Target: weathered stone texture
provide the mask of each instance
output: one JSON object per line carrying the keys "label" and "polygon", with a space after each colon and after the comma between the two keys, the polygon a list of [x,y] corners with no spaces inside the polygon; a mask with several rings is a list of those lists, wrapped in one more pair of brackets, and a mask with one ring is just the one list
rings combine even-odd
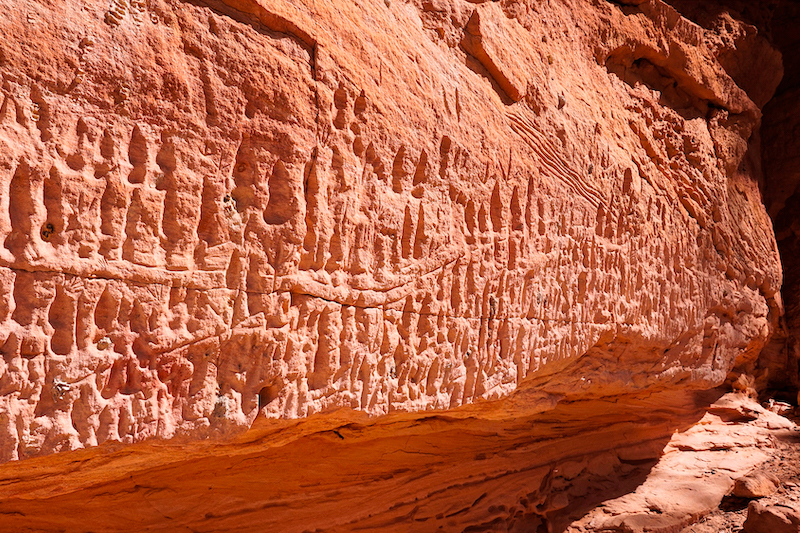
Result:
{"label": "weathered stone texture", "polygon": [[[778,319],[781,271],[771,225],[761,203],[755,137],[762,105],[781,75],[766,76],[750,96],[728,69],[738,41],[691,22],[660,0],[624,7],[604,2],[503,3],[413,2],[102,1],[3,1],[0,34],[0,287],[0,456],[5,461],[117,441],[229,434],[249,428],[259,412],[273,418],[305,417],[344,406],[374,415],[453,408],[478,401],[503,398],[521,387],[515,404],[526,413],[548,409],[557,401],[677,387],[702,389],[721,384],[734,366],[750,369]],[[730,31],[765,45],[741,22],[725,19]]]}
{"label": "weathered stone texture", "polygon": [[[795,117],[781,122],[774,93],[783,73],[783,58],[754,22],[723,2],[565,0],[539,1],[102,0],[0,0],[0,460],[0,531],[146,530],[260,531],[264,530],[507,531],[681,528],[716,505],[737,479],[763,460],[776,431],[795,431],[793,425],[741,397],[722,399],[703,416],[720,392],[703,393],[727,381],[746,393],[785,372],[773,333],[780,329],[782,269],[762,190],[788,244],[797,232],[784,209],[796,196],[791,175],[770,186],[761,174],[761,109],[775,139]],[[766,168],[793,169],[791,158],[774,157]],[[686,487],[708,482],[701,498]],[[604,511],[590,508],[613,497]]]}

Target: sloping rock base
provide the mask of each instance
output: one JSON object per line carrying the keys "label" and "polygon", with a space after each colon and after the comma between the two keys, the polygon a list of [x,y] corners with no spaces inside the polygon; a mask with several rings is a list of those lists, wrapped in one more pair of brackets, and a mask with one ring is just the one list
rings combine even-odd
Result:
{"label": "sloping rock base", "polygon": [[551,412],[531,418],[504,419],[499,413],[448,413],[431,416],[394,416],[371,422],[345,413],[282,424],[263,420],[237,441],[228,443],[148,443],[126,447],[108,446],[9,464],[2,468],[0,515],[8,531],[261,531],[273,528],[286,532],[375,530],[396,531],[557,531],[675,531],[711,512],[733,486],[734,481],[768,458],[777,432],[795,432],[793,424],[739,395],[727,395],[706,411],[700,406],[719,396],[719,392],[689,395],[672,393],[643,398],[621,397],[613,401],[586,401],[560,405]]}

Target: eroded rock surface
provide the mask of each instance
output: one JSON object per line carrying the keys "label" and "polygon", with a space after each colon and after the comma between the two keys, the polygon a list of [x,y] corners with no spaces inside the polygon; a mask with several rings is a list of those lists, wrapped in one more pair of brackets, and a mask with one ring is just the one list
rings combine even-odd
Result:
{"label": "eroded rock surface", "polygon": [[[58,3],[0,0],[0,272],[0,460],[11,461],[103,445],[101,451],[150,440],[136,460],[101,479],[112,484],[147,467],[209,452],[202,438],[279,439],[280,428],[293,427],[309,441],[287,440],[286,457],[348,438],[340,421],[392,414],[385,424],[418,424],[421,437],[411,452],[434,457],[420,470],[419,495],[434,485],[450,493],[426,514],[414,506],[351,518],[365,527],[390,528],[422,512],[428,525],[468,528],[472,524],[502,528],[546,527],[571,501],[552,487],[551,465],[597,453],[603,464],[575,467],[576,480],[637,470],[611,448],[663,441],[675,426],[691,424],[702,403],[688,391],[711,389],[743,372],[765,378],[756,358],[779,323],[782,272],[771,224],[762,203],[759,132],[761,110],[781,80],[781,56],[753,26],[726,9],[688,18],[662,0],[623,4],[601,1],[475,3],[464,0],[341,2],[238,0],[68,0]],[[530,445],[536,489],[517,495],[530,477],[510,461],[479,477],[509,488],[481,504],[488,487],[469,495],[431,477],[457,474],[434,466],[459,454],[425,435],[477,434],[477,426],[520,436],[493,446],[499,456]],[[553,443],[596,427],[599,407],[622,397],[638,410],[629,416],[622,410],[601,422],[609,433],[589,450],[558,451]],[[562,413],[567,434],[526,432],[514,420],[533,425]],[[196,517],[198,496],[186,499],[180,519],[197,527],[218,516]],[[46,499],[34,483],[10,488],[7,498]],[[247,468],[224,485],[206,487],[216,494],[243,483]],[[247,523],[262,521],[271,500],[269,492]],[[59,468],[59,455],[37,459],[42,468]],[[447,413],[446,429],[439,429],[430,412]],[[400,476],[379,463],[370,476]],[[662,422],[653,422],[653,399],[660,397]],[[306,511],[296,516],[298,532],[309,525]],[[217,457],[205,465],[212,471],[226,463]],[[244,432],[257,421],[270,430]],[[373,447],[374,458],[387,451],[385,443]]]}
{"label": "eroded rock surface", "polygon": [[764,473],[756,470],[736,480],[731,494],[735,497],[753,499],[769,496],[775,492],[779,486],[780,480],[773,475]]}
{"label": "eroded rock surface", "polygon": [[748,515],[743,527],[743,531],[747,533],[793,533],[800,530],[800,506],[794,502],[788,505],[784,503],[767,503],[759,501],[755,501],[750,504],[748,508]]}
{"label": "eroded rock surface", "polygon": [[[514,532],[559,531],[602,501],[626,494],[649,479],[649,472],[672,437],[675,428],[687,430],[694,449],[672,448],[654,483],[665,497],[676,493],[662,490],[676,480],[701,486],[714,481],[702,504],[709,510],[732,484],[732,478],[769,454],[769,434],[758,421],[709,424],[700,407],[720,396],[671,390],[644,398],[630,396],[563,403],[547,413],[516,417],[505,399],[494,405],[468,406],[469,413],[394,415],[372,419],[353,411],[295,421],[257,421],[253,429],[233,442],[141,443],[124,447],[114,445],[8,463],[0,473],[0,517],[8,531],[131,531],[261,531],[275,529],[289,533],[308,531],[475,531]],[[707,461],[725,468],[709,477]],[[69,455],[72,461],[66,466],[61,456]],[[639,514],[653,514],[646,506]]]}
{"label": "eroded rock surface", "polygon": [[774,240],[760,200],[747,143],[758,124],[759,108],[717,59],[726,44],[661,1],[647,2],[633,10],[606,3],[499,4],[263,4],[244,2],[121,2],[9,3],[3,30],[2,176],[3,392],[3,455],[12,459],[106,442],[203,435],[249,426],[261,408],[269,417],[301,417],[340,406],[373,413],[451,408],[478,400],[504,397],[526,378],[548,375],[553,390],[542,389],[546,407],[558,398],[670,387],[706,388],[720,383],[738,361],[753,360],[771,332],[781,275]]}

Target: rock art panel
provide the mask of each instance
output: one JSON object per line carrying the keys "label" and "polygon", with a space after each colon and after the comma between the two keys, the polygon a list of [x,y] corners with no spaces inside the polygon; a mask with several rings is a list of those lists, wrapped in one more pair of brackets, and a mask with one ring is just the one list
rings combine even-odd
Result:
{"label": "rock art panel", "polygon": [[737,48],[659,0],[624,7],[610,2],[495,3],[447,2],[263,2],[259,0],[37,3],[0,0],[5,17],[0,26],[0,392],[2,399],[0,457],[7,461],[114,442],[231,436],[250,427],[258,417],[296,419],[345,407],[373,416],[450,409],[506,398],[511,408],[533,415],[562,401],[668,389],[709,389],[742,372],[759,374],[756,358],[779,320],[781,271],[771,224],[760,199],[757,132],[762,104],[779,79],[765,79],[758,98],[736,83],[743,73],[730,71]]}

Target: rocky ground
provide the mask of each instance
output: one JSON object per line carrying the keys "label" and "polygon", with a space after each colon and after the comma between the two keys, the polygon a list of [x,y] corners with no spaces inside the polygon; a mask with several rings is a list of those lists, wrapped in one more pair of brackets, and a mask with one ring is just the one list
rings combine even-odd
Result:
{"label": "rocky ground", "polygon": [[[800,531],[800,432],[798,411],[785,403],[770,399],[760,405],[742,394],[728,394],[716,402],[696,425],[674,435],[657,464],[650,470],[645,481],[630,493],[601,503],[585,516],[569,525],[565,530],[571,533],[590,531],[637,533],[641,532],[720,533],[791,533]],[[563,530],[557,526],[553,531]]]}
{"label": "rocky ground", "polygon": [[[774,401],[763,407],[743,393],[729,393],[716,400],[697,423],[682,431],[676,431],[663,450],[657,462],[647,473],[645,478],[635,489],[616,498],[607,499],[576,520],[568,511],[561,518],[569,524],[565,530],[571,533],[618,531],[629,533],[660,532],[709,533],[713,531],[732,531],[732,526],[741,528],[749,501],[772,497],[762,502],[767,507],[758,510],[764,517],[752,519],[746,531],[750,533],[779,533],[781,524],[773,517],[775,506],[786,502],[777,489],[785,490],[797,470],[791,470],[792,454],[800,453],[800,428],[791,420],[775,412],[789,407]],[[563,531],[557,519],[549,531]],[[782,510],[790,515],[797,512],[788,508]]]}
{"label": "rocky ground", "polygon": [[[738,497],[733,494],[726,496],[716,510],[701,519],[695,524],[684,529],[681,533],[736,533],[798,531],[797,524],[783,524],[783,529],[777,524],[764,524],[753,519],[745,526],[748,515],[748,506],[758,502],[767,506],[776,506],[780,509],[795,516],[800,516],[800,430],[796,427],[790,430],[777,433],[774,440],[775,452],[769,459],[755,470],[761,477],[772,478],[777,481],[773,494],[757,497]],[[797,424],[799,418],[795,413],[788,416]]]}

